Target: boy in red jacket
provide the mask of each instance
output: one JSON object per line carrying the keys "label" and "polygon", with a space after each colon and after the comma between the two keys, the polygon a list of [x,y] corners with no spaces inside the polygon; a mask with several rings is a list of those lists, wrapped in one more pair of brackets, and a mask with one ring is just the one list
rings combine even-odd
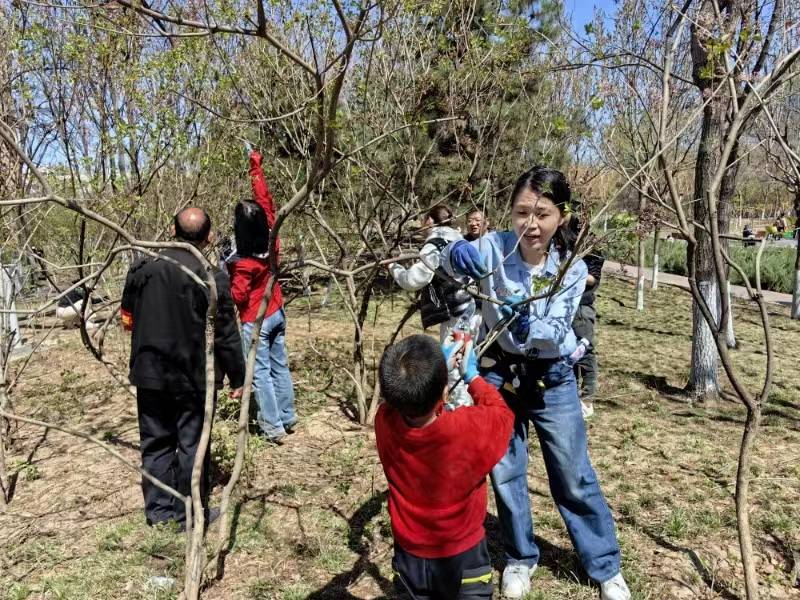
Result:
{"label": "boy in red jacket", "polygon": [[[381,359],[379,374],[382,395],[385,401],[379,408],[375,422],[377,448],[389,486],[389,510],[395,542],[393,565],[396,586],[415,599],[492,598],[492,573],[483,524],[487,508],[486,476],[507,450],[515,417],[497,390],[479,376],[472,343],[446,341],[442,348],[429,336],[413,335],[389,347]],[[447,398],[448,371],[458,360],[475,406],[444,412],[443,405]]]}

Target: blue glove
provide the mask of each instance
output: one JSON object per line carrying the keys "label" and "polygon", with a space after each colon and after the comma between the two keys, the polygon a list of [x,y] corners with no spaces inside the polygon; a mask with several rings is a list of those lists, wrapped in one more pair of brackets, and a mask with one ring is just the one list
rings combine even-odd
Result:
{"label": "blue glove", "polygon": [[510,306],[525,299],[525,297],[518,295],[502,298],[506,304],[501,306],[500,310],[503,317],[510,318],[512,314],[517,313],[516,319],[510,324],[508,328],[516,342],[523,345],[527,340],[530,330],[530,317],[529,304],[525,304],[517,306]]}
{"label": "blue glove", "polygon": [[476,280],[481,278],[488,274],[488,270],[479,251],[467,241],[462,239],[454,242],[450,254],[451,265],[456,272],[461,275],[466,275]]}
{"label": "blue glove", "polygon": [[441,345],[442,352],[444,356],[448,372],[456,367],[457,354],[461,351],[464,346],[464,341],[455,341],[450,335]]}
{"label": "blue glove", "polygon": [[463,375],[464,381],[468,384],[472,382],[479,374],[478,363],[474,348],[474,343],[471,339],[465,346],[460,368],[461,374]]}

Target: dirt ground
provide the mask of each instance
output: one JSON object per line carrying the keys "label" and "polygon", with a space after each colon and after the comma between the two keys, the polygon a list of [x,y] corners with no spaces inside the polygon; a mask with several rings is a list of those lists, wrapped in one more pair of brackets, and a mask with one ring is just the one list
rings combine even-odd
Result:
{"label": "dirt ground", "polygon": [[[617,522],[626,576],[637,599],[739,598],[742,591],[733,503],[736,462],[744,411],[731,401],[697,405],[683,394],[691,345],[691,312],[687,294],[667,287],[647,294],[647,310],[636,312],[633,285],[608,277],[598,298],[601,384],[595,417],[588,423],[592,459]],[[289,306],[289,345],[301,424],[287,444],[277,448],[253,437],[234,515],[235,535],[223,578],[205,590],[207,599],[303,599],[391,598],[391,534],[385,500],[386,483],[374,448],[373,433],[347,418],[352,331],[340,306],[311,310],[304,298]],[[181,576],[184,538],[174,531],[145,527],[138,475],[96,446],[52,430],[20,424],[8,461],[15,480],[13,500],[0,518],[0,599],[45,598],[174,598],[178,592],[153,586],[151,576]],[[775,306],[772,317],[777,369],[752,466],[753,524],[763,599],[800,598],[800,588],[794,586],[800,566],[800,393],[796,349],[800,327]],[[82,347],[77,331],[57,331],[48,336],[27,367],[11,398],[20,414],[73,427],[108,442],[133,463],[139,462],[135,402]],[[599,593],[582,572],[550,495],[536,440],[531,441],[530,483],[537,538],[543,552],[530,599],[590,599]],[[756,312],[741,303],[736,313],[737,341],[736,362],[754,390],[765,365]],[[222,397],[213,439],[215,497],[228,474],[233,456],[234,406]],[[381,349],[405,307],[405,297],[384,300],[371,316],[368,334],[373,351]],[[486,525],[496,569],[503,568],[492,493]],[[113,330],[106,342],[114,362],[124,368],[128,354],[125,334]]]}

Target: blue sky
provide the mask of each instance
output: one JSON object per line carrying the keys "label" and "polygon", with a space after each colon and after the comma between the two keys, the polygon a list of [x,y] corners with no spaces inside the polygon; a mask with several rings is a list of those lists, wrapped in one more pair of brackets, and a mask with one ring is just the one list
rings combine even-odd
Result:
{"label": "blue sky", "polygon": [[575,28],[579,32],[583,30],[583,25],[592,19],[595,7],[604,11],[607,17],[613,15],[616,11],[616,3],[612,0],[565,0],[564,5],[566,15],[572,17],[572,21]]}

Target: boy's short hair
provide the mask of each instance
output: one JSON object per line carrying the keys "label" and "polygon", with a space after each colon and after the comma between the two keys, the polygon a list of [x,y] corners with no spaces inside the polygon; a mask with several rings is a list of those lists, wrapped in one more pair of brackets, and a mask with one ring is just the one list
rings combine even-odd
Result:
{"label": "boy's short hair", "polygon": [[407,337],[387,348],[382,357],[379,368],[379,378],[382,394],[387,403],[398,411],[404,416],[412,418],[428,414],[438,402],[447,383],[447,369],[444,356],[438,343],[430,336],[418,334]]}

